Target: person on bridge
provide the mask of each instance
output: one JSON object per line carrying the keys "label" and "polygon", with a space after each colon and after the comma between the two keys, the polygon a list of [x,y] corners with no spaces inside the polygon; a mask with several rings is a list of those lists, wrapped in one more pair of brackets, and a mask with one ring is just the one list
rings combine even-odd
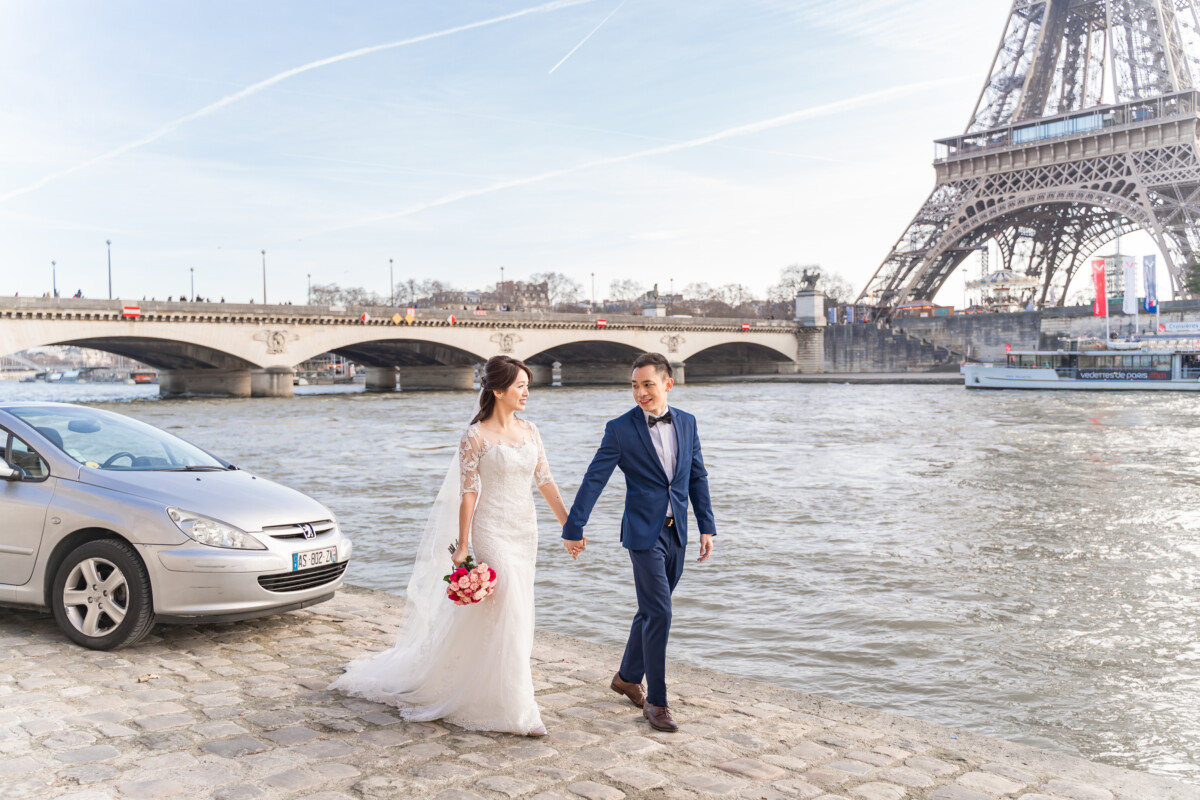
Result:
{"label": "person on bridge", "polygon": [[[688,502],[693,501],[700,534],[700,563],[711,557],[716,532],[707,476],[694,416],[666,404],[673,385],[671,363],[660,353],[645,353],[634,361],[631,379],[636,408],[607,423],[602,442],[584,476],[561,534],[566,548],[574,559],[587,547],[583,531],[592,510],[615,467],[620,467],[626,480],[626,500],[620,535],[632,563],[638,608],[631,627],[622,662],[609,687],[643,709],[643,715],[655,730],[670,732],[679,730],[669,710],[665,679],[665,656],[672,614],[672,593],[682,574],[686,555]],[[649,688],[642,689],[643,675]]]}

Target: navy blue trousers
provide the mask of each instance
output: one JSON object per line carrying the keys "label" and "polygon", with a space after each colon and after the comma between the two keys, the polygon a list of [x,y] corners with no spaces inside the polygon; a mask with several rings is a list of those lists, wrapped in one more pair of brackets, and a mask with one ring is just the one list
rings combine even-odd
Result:
{"label": "navy blue trousers", "polygon": [[633,621],[619,672],[623,680],[638,684],[645,677],[647,685],[647,703],[659,706],[668,706],[665,679],[665,656],[672,615],[672,593],[682,574],[685,558],[685,548],[680,542],[675,528],[664,526],[659,537],[651,548],[644,550],[629,550],[634,575],[638,609]]}

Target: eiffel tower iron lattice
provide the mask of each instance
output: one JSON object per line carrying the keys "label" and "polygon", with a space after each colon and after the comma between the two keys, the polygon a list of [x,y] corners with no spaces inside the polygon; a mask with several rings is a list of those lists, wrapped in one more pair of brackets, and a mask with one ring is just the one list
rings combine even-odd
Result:
{"label": "eiffel tower iron lattice", "polygon": [[1036,277],[1039,283],[1031,299],[1039,306],[1064,303],[1070,281],[1087,258],[1122,232],[1146,230],[1163,254],[1176,296],[1183,295],[1187,269],[1200,261],[1200,45],[1200,0],[1014,0],[989,76],[964,134],[935,142],[936,187],[857,300],[876,307],[878,316],[889,316],[907,302],[930,301],[968,254],[995,240],[1004,268]]}

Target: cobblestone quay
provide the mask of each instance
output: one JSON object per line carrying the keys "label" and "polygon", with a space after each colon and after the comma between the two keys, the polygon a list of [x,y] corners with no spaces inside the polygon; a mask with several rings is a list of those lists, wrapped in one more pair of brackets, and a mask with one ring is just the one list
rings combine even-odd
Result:
{"label": "cobblestone quay", "polygon": [[540,631],[533,660],[538,698],[550,735],[540,739],[468,732],[449,725],[404,722],[391,708],[324,689],[352,656],[391,645],[403,600],[392,595],[349,587],[327,604],[262,620],[212,626],[160,627],[137,648],[104,654],[77,648],[60,635],[49,616],[0,608],[0,799],[26,798],[303,798],[315,800],[354,798],[532,798],[536,800],[727,797],[749,800],[996,800],[1181,800],[1200,797],[1200,788],[869,710],[701,669],[672,665],[668,673],[680,734],[656,733],[607,687],[619,654],[616,650]]}

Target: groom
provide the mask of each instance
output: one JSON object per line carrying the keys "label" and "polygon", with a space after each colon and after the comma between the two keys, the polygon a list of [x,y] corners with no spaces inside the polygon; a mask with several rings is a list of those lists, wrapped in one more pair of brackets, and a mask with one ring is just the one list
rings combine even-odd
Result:
{"label": "groom", "polygon": [[[671,595],[682,573],[687,542],[687,510],[690,496],[700,530],[700,562],[712,555],[715,524],[710,502],[709,489],[693,415],[667,406],[667,397],[673,386],[672,371],[668,360],[659,353],[645,353],[634,362],[632,373],[633,394],[637,407],[607,423],[603,439],[581,483],[562,533],[566,548],[574,559],[587,545],[582,531],[596,502],[615,467],[620,467],[626,480],[626,498],[620,538],[632,561],[638,606],[620,667],[610,686],[642,709],[645,717],[654,729],[671,732],[679,730],[668,708],[665,678],[665,654],[671,620]],[[645,675],[649,693],[644,695],[641,682]]]}

